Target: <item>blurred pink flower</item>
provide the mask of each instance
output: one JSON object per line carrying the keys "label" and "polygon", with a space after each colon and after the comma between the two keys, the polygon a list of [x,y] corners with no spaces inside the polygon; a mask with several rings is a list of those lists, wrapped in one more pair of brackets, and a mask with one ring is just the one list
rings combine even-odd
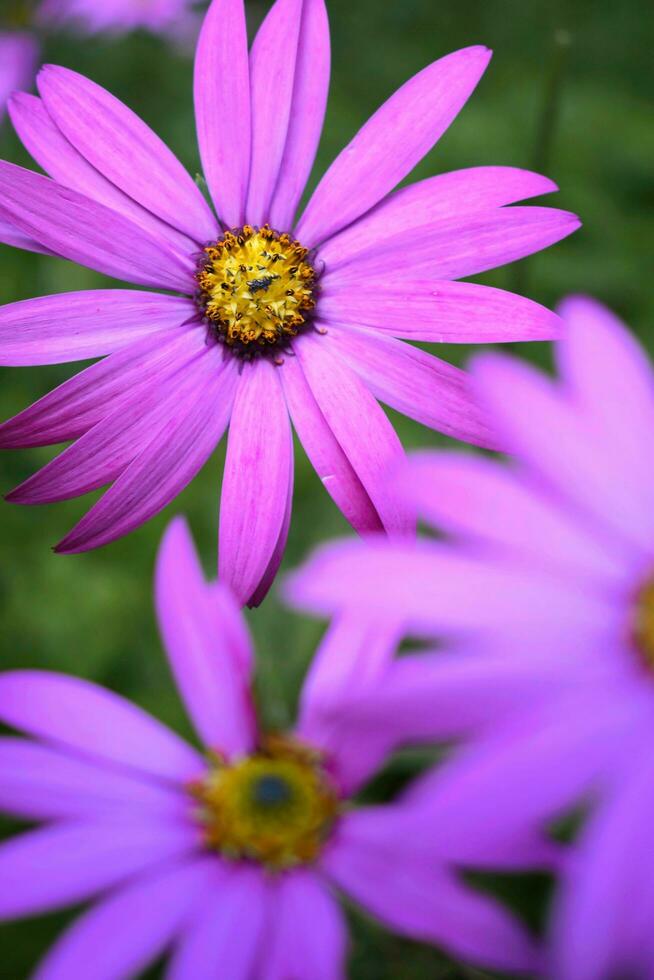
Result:
{"label": "blurred pink flower", "polygon": [[[510,840],[582,804],[594,804],[563,879],[553,914],[551,975],[559,980],[606,980],[618,976],[654,976],[654,851],[651,846],[654,804],[654,463],[651,450],[654,427],[654,371],[638,345],[612,313],[589,298],[572,297],[560,309],[568,328],[556,351],[562,380],[558,383],[515,361],[489,354],[478,358],[473,370],[477,393],[514,459],[510,466],[464,455],[423,454],[411,468],[403,493],[425,519],[448,535],[450,541],[368,546],[340,545],[323,550],[291,583],[291,594],[300,604],[326,612],[356,603],[358,610],[402,616],[409,630],[441,639],[460,677],[466,677],[473,709],[491,711],[499,699],[505,710],[500,726],[439,772],[430,802],[439,814],[458,814],[457,834]],[[423,670],[414,676],[400,664],[373,698],[356,695],[359,724],[369,728],[392,716],[396,731],[429,733],[434,692]],[[442,690],[443,676],[435,665],[432,671]],[[405,833],[421,833],[414,823]]]}
{"label": "blurred pink flower", "polygon": [[174,35],[180,30],[184,31],[190,20],[194,19],[193,9],[194,0],[42,0],[36,15],[37,22],[47,27],[72,26],[89,33],[125,33],[138,29],[145,29],[152,32]]}
{"label": "blurred pink flower", "polygon": [[[0,845],[0,917],[5,919],[40,913],[97,897],[97,904],[72,925],[37,969],[38,980],[127,980],[172,947],[168,976],[177,980],[337,980],[344,976],[348,931],[336,897],[341,892],[399,933],[441,945],[454,955],[498,969],[528,971],[538,955],[526,931],[492,899],[464,885],[442,846],[438,818],[421,838],[401,836],[408,812],[421,812],[430,794],[418,783],[392,804],[356,807],[351,798],[386,760],[394,737],[380,728],[368,737],[353,736],[347,714],[337,708],[343,691],[374,686],[384,676],[395,650],[397,630],[383,618],[373,627],[348,616],[336,621],[325,636],[301,693],[298,724],[290,734],[265,735],[257,726],[252,691],[253,652],[245,624],[229,592],[220,583],[206,585],[186,525],[179,519],[170,526],[160,550],[155,584],[159,622],[173,674],[194,728],[206,749],[204,755],[141,710],[106,689],[62,675],[30,671],[6,672],[0,679],[0,721],[34,738],[0,737],[0,809],[19,817],[48,822]],[[535,837],[502,858],[516,866],[550,854]],[[498,859],[497,852],[470,840],[461,843],[467,863]]]}
{"label": "blurred pink flower", "polygon": [[39,49],[38,41],[31,34],[17,31],[0,32],[0,123],[4,118],[9,98],[14,91],[31,87],[37,69]]}
{"label": "blurred pink flower", "polygon": [[521,258],[570,234],[580,224],[575,216],[554,208],[504,206],[556,188],[547,178],[514,168],[484,167],[443,174],[390,194],[448,127],[477,85],[491,54],[474,46],[445,56],[414,77],[383,105],[327,170],[297,223],[294,216],[315,158],[326,104],[330,63],[329,34],[324,0],[277,0],[248,52],[243,0],[214,0],[205,19],[196,54],[195,101],[200,154],[219,221],[188,173],[146,124],[105,90],[66,68],[47,66],[38,77],[40,99],[21,95],[11,101],[12,120],[27,149],[52,179],[0,162],[0,219],[12,223],[11,243],[68,258],[117,278],[170,293],[101,290],[29,300],[0,309],[0,364],[11,365],[54,363],[109,355],[0,427],[0,446],[23,447],[78,441],[10,495],[12,501],[28,504],[58,501],[114,484],[56,549],[69,554],[104,545],[139,526],[169,503],[203,467],[229,425],[219,527],[219,573],[241,602],[260,603],[276,574],[289,531],[294,473],[291,421],[322,483],[357,531],[412,532],[413,517],[391,489],[386,474],[404,457],[400,441],[376,400],[453,437],[491,448],[498,444],[469,392],[466,373],[400,340],[474,342],[530,340],[556,337],[560,320],[543,307],[498,289],[452,281]]}

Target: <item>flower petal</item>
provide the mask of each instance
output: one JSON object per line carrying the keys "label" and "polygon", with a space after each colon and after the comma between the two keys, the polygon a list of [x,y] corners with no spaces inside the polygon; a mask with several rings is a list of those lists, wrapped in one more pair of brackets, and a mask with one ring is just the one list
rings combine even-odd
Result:
{"label": "flower petal", "polygon": [[204,765],[202,757],[179,737],[145,712],[121,697],[90,682],[53,673],[34,671],[11,671],[0,676],[0,719],[5,724],[34,736],[67,748],[84,757],[125,766],[146,775],[179,782],[192,778],[202,771]]}
{"label": "flower petal", "polygon": [[228,424],[236,379],[235,363],[231,358],[222,362],[215,348],[210,349],[185,370],[183,381],[186,395],[181,405],[175,390],[168,401],[168,419],[142,451],[104,495],[56,547],[57,553],[75,553],[104,545],[136,528],[160,511],[185,488],[205,463],[218,444]]}
{"label": "flower petal", "polygon": [[7,221],[0,219],[0,242],[14,247],[33,252],[51,256],[55,254],[51,250],[43,246],[30,237],[24,234]]}
{"label": "flower petal", "polygon": [[138,975],[164,952],[173,938],[179,933],[199,895],[205,892],[212,862],[207,858],[176,864],[170,868],[140,877],[104,899],[73,922],[46,955],[36,971],[33,980],[69,980],[73,977],[83,977],[87,980],[121,980]]}
{"label": "flower petal", "polygon": [[376,204],[408,174],[433,146],[457,115],[475,88],[490,59],[490,51],[478,45],[455,52],[433,63],[406,83],[375,113],[333,163],[316,189],[297,227],[297,235],[306,247],[313,247],[349,224]]}
{"label": "flower petal", "polygon": [[158,820],[147,817],[123,823],[108,821],[64,823],[28,832],[4,842],[0,848],[0,877],[4,884],[0,896],[0,920],[38,914],[82,901],[135,875],[143,873],[160,864],[192,853],[197,846],[195,831],[190,824]]}
{"label": "flower petal", "polygon": [[250,55],[251,110],[252,114],[252,158],[246,210],[246,222],[261,226],[268,218],[270,204],[279,173],[287,138],[294,87],[299,34],[302,17],[303,0],[276,0],[258,31]]}
{"label": "flower petal", "polygon": [[37,80],[39,91],[49,114],[65,137],[104,176],[149,211],[196,241],[210,240],[216,236],[217,223],[196,184],[171,151],[141,119],[112,94],[81,74],[60,66],[48,65],[42,68]]}
{"label": "flower petal", "polygon": [[0,740],[0,811],[29,819],[56,819],[78,817],[127,816],[135,812],[169,815],[181,815],[188,810],[188,800],[182,795],[139,775],[77,757],[45,745],[17,738],[4,736]]}
{"label": "flower petal", "polygon": [[0,307],[0,365],[15,366],[60,363],[99,357],[122,349],[143,336],[179,327],[196,313],[194,305],[185,298],[138,291],[114,289],[67,293],[35,298]]}
{"label": "flower petal", "polygon": [[270,944],[264,955],[260,980],[330,980],[341,980],[345,975],[345,963],[348,941],[346,922],[337,902],[328,889],[312,871],[298,870],[279,877],[272,889],[273,919],[270,929]]}
{"label": "flower petal", "polygon": [[383,530],[379,516],[370,498],[319,408],[308,384],[298,358],[290,357],[285,359],[280,374],[291,419],[301,442],[324,487],[347,519],[360,534]]}
{"label": "flower petal", "polygon": [[[155,593],[159,625],[177,686],[196,731],[205,745],[228,756],[245,754],[252,750],[256,736],[254,712],[249,689],[249,679],[241,669],[242,652],[235,661],[232,634],[221,625],[214,591],[207,587],[186,522],[178,518],[169,527],[162,541],[157,562]],[[222,606],[231,604],[230,618],[238,616],[239,612],[228,590],[222,587]]]}
{"label": "flower petal", "polygon": [[292,451],[289,460],[289,473],[285,512],[280,532],[273,553],[258,587],[252,595],[248,604],[251,607],[258,607],[266,597],[275,579],[285,552],[291,523],[294,485],[294,456]]}
{"label": "flower petal", "polygon": [[292,464],[293,450],[290,423],[276,367],[269,360],[261,358],[243,366],[235,399],[229,433],[220,508],[219,541],[219,579],[229,586],[241,604],[249,603],[258,588],[274,553],[283,525],[287,507],[289,471]]}
{"label": "flower petal", "polygon": [[480,407],[475,403],[472,385],[466,372],[392,337],[353,327],[340,328],[332,324],[326,339],[336,354],[340,354],[361,379],[374,396],[394,409],[423,424],[454,438],[492,449],[500,449],[498,437],[491,430]]}
{"label": "flower petal", "polygon": [[163,339],[161,335],[149,335],[85,369],[0,426],[0,446],[7,448],[48,445],[76,438],[95,425],[115,409],[142,395],[148,387],[174,374],[184,354],[203,350],[206,345],[205,333],[196,326],[183,327]]}
{"label": "flower petal", "polygon": [[294,84],[286,142],[278,179],[269,212],[269,221],[273,228],[288,229],[292,227],[295,214],[314,162],[323,126],[329,86],[330,66],[330,43],[328,18],[324,0],[304,0],[297,55]]}
{"label": "flower petal", "polygon": [[85,195],[129,217],[137,224],[155,235],[168,240],[176,247],[191,253],[198,249],[197,243],[148,211],[125,193],[91,165],[66,138],[50,116],[41,99],[23,92],[13,94],[9,107],[12,122],[19,137],[32,157],[47,174],[61,184]]}
{"label": "flower petal", "polygon": [[195,108],[199,147],[204,173],[219,217],[226,226],[233,228],[241,226],[244,222],[251,157],[251,109],[247,33],[243,0],[213,0],[206,15],[196,49],[195,72]]}
{"label": "flower petal", "polygon": [[189,293],[193,291],[194,266],[191,256],[147,231],[117,212],[48,178],[0,160],[0,217],[60,256],[116,278],[139,284]]}
{"label": "flower petal", "polygon": [[340,284],[336,275],[321,287],[318,310],[320,318],[328,323],[374,328],[400,338],[421,342],[450,343],[496,343],[558,339],[562,334],[564,324],[556,314],[529,299],[498,289],[474,283],[425,279],[410,279],[389,283],[387,275],[377,274],[355,282],[346,279]]}
{"label": "flower petal", "polygon": [[251,980],[263,939],[268,893],[264,876],[259,868],[239,864],[229,867],[216,864],[206,893],[198,903],[197,909],[190,919],[173,956],[166,976],[168,980],[197,980],[201,978],[222,976],[231,980]]}
{"label": "flower petal", "polygon": [[411,231],[447,219],[499,207],[558,190],[557,186],[546,177],[519,168],[490,166],[465,169],[441,174],[413,184],[394,193],[370,212],[320,247],[320,257],[330,269],[334,269],[355,255],[383,243],[389,236]]}
{"label": "flower petal", "polygon": [[373,503],[387,532],[396,533],[411,533],[414,528],[414,519],[391,488],[389,478],[402,464],[405,458],[400,442],[393,428],[369,391],[342,360],[334,356],[321,337],[306,335],[293,345],[309,385],[321,412]]}

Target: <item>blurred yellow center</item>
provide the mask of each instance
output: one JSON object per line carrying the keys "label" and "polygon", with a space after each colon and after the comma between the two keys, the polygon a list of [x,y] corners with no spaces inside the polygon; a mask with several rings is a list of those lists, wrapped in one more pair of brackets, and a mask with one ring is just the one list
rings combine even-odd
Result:
{"label": "blurred yellow center", "polygon": [[268,738],[259,751],[230,765],[217,758],[205,778],[191,789],[200,806],[198,813],[208,846],[235,860],[249,859],[278,870],[311,862],[316,858],[337,815],[339,803],[335,790],[315,753],[289,738],[278,736]]}
{"label": "blurred yellow center", "polygon": [[305,323],[307,316],[314,307],[315,270],[307,261],[308,250],[285,234],[277,234],[267,224],[258,229],[247,225],[239,232],[226,232],[222,239],[205,247],[196,277],[200,291],[198,300],[204,314],[214,326],[218,338],[239,353],[250,356],[275,347],[283,347]]}
{"label": "blurred yellow center", "polygon": [[650,668],[654,669],[654,580],[646,584],[641,590],[638,596],[635,609],[634,637],[637,647]]}

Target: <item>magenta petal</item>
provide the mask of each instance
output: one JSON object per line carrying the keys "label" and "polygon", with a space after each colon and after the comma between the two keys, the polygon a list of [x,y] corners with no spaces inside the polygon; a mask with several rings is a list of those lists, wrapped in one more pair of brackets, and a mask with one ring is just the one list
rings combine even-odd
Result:
{"label": "magenta petal", "polygon": [[99,357],[122,349],[143,336],[178,327],[195,314],[196,310],[192,302],[186,298],[161,295],[133,290],[97,290],[77,293],[67,293],[31,299],[0,307],[0,365],[15,366],[60,363]]}
{"label": "magenta petal", "polygon": [[340,328],[332,326],[326,341],[332,345],[332,350],[341,355],[359,376],[374,396],[396,410],[448,436],[490,449],[501,449],[498,437],[491,429],[473,395],[473,387],[466,372],[402,341],[373,332],[351,327]]}
{"label": "magenta petal", "polygon": [[343,980],[346,969],[345,962],[348,940],[345,918],[334,896],[312,870],[293,870],[274,882],[271,895],[272,915],[269,944],[262,959],[263,964],[259,980],[337,980]]}
{"label": "magenta petal", "polygon": [[235,228],[243,225],[251,159],[251,116],[249,66],[244,0],[214,0],[207,12],[196,50],[194,98],[199,148],[205,176],[220,219],[229,227]]}
{"label": "magenta petal", "polygon": [[76,817],[125,817],[133,812],[180,816],[188,810],[189,802],[185,796],[148,778],[69,754],[43,744],[6,736],[0,739],[0,811],[29,819],[56,819]]}
{"label": "magenta petal", "polygon": [[39,91],[49,114],[63,134],[85,159],[109,180],[146,209],[196,241],[209,240],[216,236],[217,226],[215,218],[194,181],[170,150],[140,118],[110,93],[84,76],[63,67],[49,65],[42,68],[38,78]]}
{"label": "magenta petal", "polygon": [[452,343],[496,343],[560,339],[563,331],[563,322],[555,313],[530,300],[503,290],[472,283],[418,278],[389,283],[387,275],[380,273],[359,281],[345,280],[340,284],[336,275],[320,289],[319,316],[327,323],[373,328],[393,336],[419,342]]}
{"label": "magenta petal", "polygon": [[249,607],[258,607],[266,597],[275,579],[285,552],[291,523],[294,485],[294,458],[292,453],[290,460],[288,486],[285,512],[280,532],[273,553],[258,587],[252,595],[248,603]]}
{"label": "magenta petal", "polygon": [[261,950],[268,904],[268,890],[264,876],[259,868],[240,864],[228,867],[216,863],[207,888],[185,928],[166,974],[167,980],[199,980],[203,978],[223,977],[230,980],[251,980]]}
{"label": "magenta petal", "polygon": [[376,204],[410,172],[446,130],[474,90],[490,59],[490,51],[478,45],[452,53],[429,66],[401,87],[368,121],[330,167],[312,197],[297,227],[297,235],[307,247],[313,247],[349,224]]}
{"label": "magenta petal", "polygon": [[438,944],[452,955],[492,969],[511,971],[534,971],[539,963],[535,945],[521,925],[494,900],[460,883],[453,872],[428,857],[421,860],[403,853],[402,837],[398,837],[391,813],[386,818],[388,829],[386,841],[368,839],[365,810],[341,820],[337,838],[322,859],[322,867],[337,886],[393,930],[420,940]]}
{"label": "magenta petal", "polygon": [[290,424],[276,366],[262,358],[244,366],[239,381],[230,426],[220,508],[219,541],[219,579],[230,587],[241,604],[247,604],[259,588],[276,548],[286,515],[290,469],[293,464],[293,448]]}
{"label": "magenta petal", "polygon": [[276,185],[287,137],[293,96],[299,34],[302,17],[303,0],[276,0],[260,28],[253,44],[250,56],[251,107],[252,115],[252,158],[246,212],[247,223],[260,226],[268,219],[270,202]]}
{"label": "magenta petal", "polygon": [[75,553],[104,545],[136,528],[160,511],[178,495],[200,470],[216,447],[227,426],[231,411],[236,375],[234,360],[221,361],[216,348],[208,348],[205,353],[185,369],[177,387],[171,391],[166,404],[168,418],[159,425],[152,439],[106,493],[59,544],[56,549],[60,553]]}
{"label": "magenta petal", "polygon": [[41,245],[37,241],[21,232],[9,222],[4,220],[0,219],[0,242],[14,247],[33,252],[52,256],[54,253],[49,249]]}
{"label": "magenta petal", "polygon": [[370,392],[343,361],[335,356],[322,337],[307,335],[293,346],[296,352],[313,395],[326,421],[368,494],[378,513],[386,531],[393,533],[411,533],[414,527],[413,516],[398,498],[392,488],[390,479],[403,463],[405,456],[395,431]]}
{"label": "magenta petal", "polygon": [[145,712],[119,696],[92,683],[63,675],[34,671],[12,671],[0,676],[0,719],[5,724],[34,736],[68,748],[81,755],[135,769],[140,773],[178,782],[188,780],[203,770],[203,758],[179,737]]}
{"label": "magenta petal", "polygon": [[390,234],[395,235],[445,220],[510,204],[557,190],[557,186],[546,177],[522,169],[499,167],[477,167],[440,174],[401,189],[390,196],[370,212],[323,245],[320,250],[321,257],[329,268],[336,268],[354,255],[383,242]]}
{"label": "magenta petal", "polygon": [[333,433],[315,400],[298,359],[292,357],[286,358],[280,373],[290,415],[301,442],[324,487],[358,533],[374,532],[384,530],[379,517],[367,492]]}
{"label": "magenta petal", "polygon": [[253,748],[256,735],[254,713],[249,690],[249,677],[242,671],[241,662],[249,654],[247,649],[234,656],[232,633],[224,627],[218,613],[229,607],[229,618],[237,618],[240,614],[229,592],[223,588],[222,610],[214,600],[215,592],[206,585],[187,525],[182,519],[178,519],[169,526],[161,544],[157,564],[155,593],[159,625],[177,686],[197,733],[206,746],[228,756],[245,754]]}
{"label": "magenta petal", "polygon": [[325,0],[304,0],[295,71],[294,87],[286,143],[277,184],[269,211],[269,221],[273,228],[291,229],[296,211],[314,162],[322,130],[328,94],[330,70],[330,45],[329,28]]}
{"label": "magenta petal", "polygon": [[138,975],[162,954],[187,920],[190,911],[205,890],[212,864],[209,858],[175,864],[169,869],[141,876],[112,894],[73,922],[48,953],[37,969],[33,980],[71,980],[76,977],[92,980],[117,980]]}
{"label": "magenta petal", "polygon": [[54,444],[80,436],[120,406],[124,406],[140,396],[152,385],[172,376],[180,360],[184,361],[186,355],[203,351],[206,344],[204,332],[189,326],[164,337],[157,334],[147,336],[85,369],[0,426],[0,446],[7,448]]}
{"label": "magenta petal", "polygon": [[48,178],[0,160],[0,218],[13,224],[21,231],[58,255],[116,278],[140,284],[189,293],[193,291],[194,266],[192,256],[150,233],[119,213]]}

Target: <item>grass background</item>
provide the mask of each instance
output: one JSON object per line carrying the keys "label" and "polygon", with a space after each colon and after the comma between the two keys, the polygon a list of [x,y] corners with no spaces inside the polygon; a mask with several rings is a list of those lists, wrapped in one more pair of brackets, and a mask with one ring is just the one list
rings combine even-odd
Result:
{"label": "grass background", "polygon": [[[383,99],[425,64],[458,47],[483,42],[496,52],[485,78],[460,117],[415,172],[415,177],[479,164],[508,164],[543,169],[562,189],[555,202],[582,215],[584,226],[573,238],[540,255],[481,278],[489,284],[518,289],[551,306],[569,291],[588,291],[613,306],[651,348],[654,307],[651,272],[654,135],[651,118],[652,70],[650,38],[654,27],[654,7],[646,0],[490,0],[401,0],[328,0],[333,38],[332,86],[325,130],[312,183]],[[123,693],[183,732],[189,730],[163,662],[150,598],[153,562],[161,532],[174,512],[188,515],[208,574],[214,574],[220,477],[224,452],[221,448],[188,490],[163,514],[126,539],[89,555],[57,558],[50,549],[81,516],[91,499],[34,509],[0,504],[0,669],[27,666],[66,671],[87,677]],[[60,35],[43,38],[44,60],[61,63],[93,77],[141,113],[194,173],[198,168],[191,100],[192,58],[143,33],[119,40]],[[275,589],[261,609],[247,614],[259,650],[261,703],[268,723],[281,726],[291,719],[301,678],[324,626],[285,610]],[[479,977],[479,972],[452,963],[432,949],[392,937],[355,915],[351,976],[357,980]],[[0,302],[104,284],[103,277],[70,264],[0,247]],[[293,520],[283,571],[298,565],[321,540],[351,532],[298,452]],[[55,915],[1,929],[0,978],[25,978],[69,915]],[[10,416],[74,372],[74,365],[0,371],[0,418]],[[0,455],[0,492],[5,493],[53,456],[48,448]],[[401,418],[393,417],[407,446],[444,445],[449,441]],[[382,799],[419,764],[416,758],[400,759],[374,791]],[[506,892],[523,912],[533,914],[539,887],[510,883]],[[28,162],[9,126],[0,133],[0,156],[18,162]],[[546,348],[537,345],[520,347],[519,355],[546,362]],[[269,5],[247,0],[253,30]],[[471,349],[448,347],[442,354],[463,364]],[[545,122],[554,107],[552,126]]]}

